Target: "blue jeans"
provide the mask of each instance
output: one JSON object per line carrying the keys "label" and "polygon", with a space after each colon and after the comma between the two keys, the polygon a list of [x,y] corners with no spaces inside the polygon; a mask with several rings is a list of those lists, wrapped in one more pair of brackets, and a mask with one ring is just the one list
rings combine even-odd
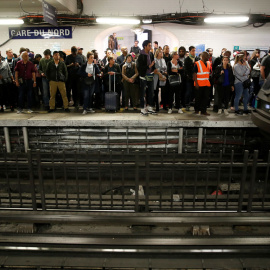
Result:
{"label": "blue jeans", "polygon": [[84,98],[83,109],[86,110],[90,107],[92,103],[92,99],[95,89],[95,82],[90,85],[86,85],[83,81],[83,92]]}
{"label": "blue jeans", "polygon": [[19,98],[18,107],[19,109],[23,109],[24,107],[24,100],[25,92],[27,92],[27,100],[28,108],[31,109],[32,105],[32,97],[33,83],[32,79],[28,79],[30,80],[25,80],[19,87]]}
{"label": "blue jeans", "polygon": [[154,81],[148,81],[140,79],[140,106],[143,110],[144,106],[144,103],[145,93],[148,100],[146,100],[146,104],[147,103],[151,106],[153,106],[154,87]]}
{"label": "blue jeans", "polygon": [[43,90],[43,94],[42,92],[44,106],[49,106],[50,92],[50,87],[49,82],[46,78],[42,77],[42,82]]}
{"label": "blue jeans", "polygon": [[259,84],[261,88],[262,87],[265,81],[263,80],[259,80]]}
{"label": "blue jeans", "polygon": [[234,84],[235,88],[235,96],[234,103],[235,111],[238,111],[239,109],[239,101],[242,95],[243,95],[244,110],[245,110],[249,109],[247,107],[249,96],[249,90],[243,88],[243,83],[241,82]]}

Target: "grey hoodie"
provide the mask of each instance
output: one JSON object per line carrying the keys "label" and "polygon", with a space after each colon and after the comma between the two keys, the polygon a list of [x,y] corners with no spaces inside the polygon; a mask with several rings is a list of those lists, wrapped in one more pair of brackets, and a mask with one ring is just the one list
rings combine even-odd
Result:
{"label": "grey hoodie", "polygon": [[[3,79],[11,78],[12,74],[8,63],[4,61],[1,61],[0,64],[0,75],[2,76],[2,80]],[[3,84],[3,82],[4,81],[0,80],[0,84]]]}

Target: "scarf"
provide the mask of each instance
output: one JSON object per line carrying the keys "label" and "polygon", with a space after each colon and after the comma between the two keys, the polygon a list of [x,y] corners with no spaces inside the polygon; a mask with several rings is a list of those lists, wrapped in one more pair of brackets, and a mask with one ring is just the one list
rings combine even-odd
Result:
{"label": "scarf", "polygon": [[189,56],[194,63],[195,61],[195,56],[194,56],[190,54],[189,55]]}
{"label": "scarf", "polygon": [[132,62],[128,63],[127,61],[125,64],[127,68],[131,68],[132,64]]}

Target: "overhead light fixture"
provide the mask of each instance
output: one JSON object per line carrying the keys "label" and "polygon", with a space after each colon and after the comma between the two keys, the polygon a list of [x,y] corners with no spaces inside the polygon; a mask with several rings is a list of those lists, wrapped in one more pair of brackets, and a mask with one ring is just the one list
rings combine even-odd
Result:
{"label": "overhead light fixture", "polygon": [[97,18],[96,21],[97,23],[104,24],[134,24],[132,25],[140,24],[140,20],[138,19],[119,18]]}
{"label": "overhead light fixture", "polygon": [[144,19],[141,21],[145,24],[149,24],[152,23],[152,19]]}
{"label": "overhead light fixture", "polygon": [[204,21],[206,23],[217,23],[215,24],[224,23],[235,23],[246,22],[250,19],[249,18],[248,16],[210,16],[212,17],[205,18]]}
{"label": "overhead light fixture", "polygon": [[0,25],[20,25],[24,23],[25,22],[21,19],[1,19],[0,17]]}

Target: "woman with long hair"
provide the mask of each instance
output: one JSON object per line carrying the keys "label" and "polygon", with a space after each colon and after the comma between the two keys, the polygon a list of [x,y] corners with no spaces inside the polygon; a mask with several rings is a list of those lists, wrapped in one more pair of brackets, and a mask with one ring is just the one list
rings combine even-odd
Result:
{"label": "woman with long hair", "polygon": [[245,62],[245,55],[243,54],[238,54],[235,59],[235,63],[233,69],[234,74],[235,78],[234,84],[235,90],[235,97],[234,102],[235,114],[238,115],[242,115],[242,112],[239,111],[239,102],[242,95],[243,95],[243,99],[244,109],[243,114],[248,114],[249,113],[247,105],[248,105],[249,93],[249,89],[244,87],[243,82],[247,80],[249,78],[250,70],[249,66],[248,65],[246,60]]}
{"label": "woman with long hair", "polygon": [[[167,63],[167,70],[169,77],[169,106],[168,113],[171,114],[172,112],[174,97],[175,95],[175,106],[178,110],[178,113],[182,114],[183,113],[182,108],[181,95],[182,87],[181,78],[181,74],[183,74],[183,65],[181,61],[179,61],[179,57],[178,53],[174,51],[174,52],[171,53],[171,56],[172,60]],[[171,78],[179,78],[179,82],[173,82],[172,83]]]}
{"label": "woman with long hair", "polygon": [[161,48],[158,48],[155,53],[154,59],[155,61],[155,66],[158,72],[158,73],[154,75],[154,89],[155,97],[154,97],[156,105],[156,111],[159,111],[159,87],[161,90],[161,100],[163,104],[163,108],[166,107],[167,102],[168,98],[168,93],[166,92],[167,66],[164,58],[163,57],[163,52]]}
{"label": "woman with long hair", "polygon": [[82,82],[82,86],[84,98],[83,107],[83,114],[87,114],[88,112],[92,113],[96,112],[89,106],[92,106],[92,100],[96,85],[97,81],[97,75],[101,73],[97,65],[95,64],[94,59],[94,53],[88,51],[87,56],[87,62],[81,66],[81,67],[78,73],[83,78]]}
{"label": "woman with long hair", "polygon": [[[230,60],[228,56],[223,56],[221,64],[217,66],[215,70],[214,71],[214,79],[215,77],[217,83],[217,87],[216,91],[219,93],[217,93],[218,101],[218,114],[222,114],[222,109],[224,109],[224,113],[225,115],[229,115],[228,111],[227,111],[230,98],[232,91],[234,91],[234,77],[232,68],[230,64]],[[222,105],[223,103],[224,107]]]}

